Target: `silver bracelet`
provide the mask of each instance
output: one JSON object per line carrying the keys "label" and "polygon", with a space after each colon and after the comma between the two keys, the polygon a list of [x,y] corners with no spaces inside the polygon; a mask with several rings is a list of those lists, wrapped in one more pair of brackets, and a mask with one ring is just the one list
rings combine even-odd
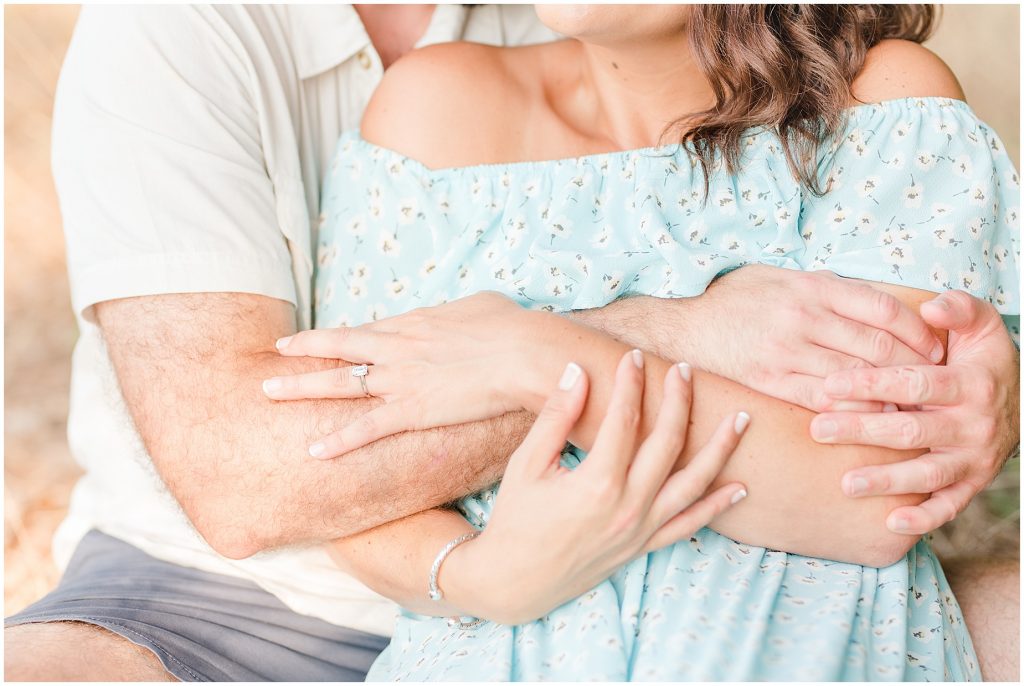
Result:
{"label": "silver bracelet", "polygon": [[[443,593],[438,585],[438,576],[442,564],[449,554],[458,546],[479,536],[481,531],[477,530],[458,536],[443,547],[435,559],[430,572],[428,586],[428,595],[432,601],[443,601]],[[464,622],[460,617],[448,617],[448,626],[466,629],[473,628],[482,624],[484,620],[475,618],[468,622]]]}

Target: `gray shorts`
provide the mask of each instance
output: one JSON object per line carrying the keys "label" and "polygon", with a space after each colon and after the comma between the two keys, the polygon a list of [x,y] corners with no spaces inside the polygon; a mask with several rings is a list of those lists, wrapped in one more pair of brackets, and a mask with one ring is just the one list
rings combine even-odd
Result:
{"label": "gray shorts", "polygon": [[322,620],[295,613],[273,596],[249,581],[183,567],[153,558],[127,543],[94,530],[81,540],[56,590],[5,621],[5,627],[34,622],[77,621],[97,625],[155,652],[168,672],[183,681],[362,681],[375,658],[387,646],[389,639],[333,625]]}

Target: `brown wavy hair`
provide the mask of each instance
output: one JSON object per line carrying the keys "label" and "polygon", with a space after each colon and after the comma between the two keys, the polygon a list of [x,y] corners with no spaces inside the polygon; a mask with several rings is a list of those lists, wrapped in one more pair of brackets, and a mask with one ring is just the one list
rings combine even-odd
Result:
{"label": "brown wavy hair", "polygon": [[710,171],[720,153],[730,174],[739,167],[741,134],[749,127],[765,126],[778,133],[791,172],[812,194],[823,195],[818,179],[817,162],[820,145],[833,139],[844,123],[844,111],[852,100],[850,85],[863,66],[867,50],[885,39],[904,39],[922,43],[933,31],[937,17],[933,5],[789,4],[785,5],[707,4],[692,6],[689,45],[703,75],[709,80],[717,102],[709,109],[689,116],[672,125],[686,129],[682,137],[702,167],[707,197]]}

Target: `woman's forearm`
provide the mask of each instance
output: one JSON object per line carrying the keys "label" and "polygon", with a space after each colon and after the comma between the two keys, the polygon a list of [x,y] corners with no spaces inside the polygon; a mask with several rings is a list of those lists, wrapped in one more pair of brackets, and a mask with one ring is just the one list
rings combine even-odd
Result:
{"label": "woman's forearm", "polygon": [[[454,589],[445,586],[443,576],[439,576],[439,585],[446,595],[442,601],[434,601],[428,597],[428,577],[435,557],[444,545],[462,534],[472,531],[473,527],[459,514],[453,510],[438,508],[416,514],[328,544],[328,551],[338,566],[375,591],[413,612],[435,616],[471,615],[478,616],[483,613],[470,599],[464,600]],[[459,552],[457,547],[448,557],[453,559]],[[466,607],[459,607],[454,603],[463,599]],[[452,561],[446,560],[444,568]]]}
{"label": "woman's forearm", "polygon": [[[747,485],[750,498],[718,518],[710,528],[741,542],[804,555],[874,566],[884,566],[898,560],[917,539],[892,533],[885,527],[885,518],[895,506],[920,502],[923,496],[915,495],[852,499],[842,495],[839,480],[848,469],[869,464],[889,463],[909,459],[920,453],[861,446],[820,445],[810,438],[808,427],[814,413],[759,393],[721,377],[695,370],[690,431],[679,467],[683,465],[707,442],[723,415],[745,410],[753,420],[739,447],[715,483],[739,481]],[[550,314],[536,313],[545,320],[535,328],[544,334],[536,338],[537,384],[526,408],[534,412],[556,381],[558,370],[571,359],[587,369],[592,380],[587,406],[571,438],[581,448],[589,450],[607,406],[616,363],[628,346],[600,333]],[[645,433],[654,424],[661,396],[661,383],[670,362],[648,354],[646,358],[646,387],[642,419]]]}

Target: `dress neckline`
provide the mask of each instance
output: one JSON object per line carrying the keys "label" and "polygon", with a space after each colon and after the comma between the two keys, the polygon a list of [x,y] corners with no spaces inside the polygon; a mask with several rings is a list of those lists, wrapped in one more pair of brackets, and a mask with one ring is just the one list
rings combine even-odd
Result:
{"label": "dress neckline", "polygon": [[[683,146],[679,143],[589,154],[543,160],[530,160],[432,168],[417,160],[390,148],[370,142],[363,138],[359,129],[353,129],[341,135],[343,139],[363,148],[397,160],[424,176],[431,177],[471,174],[485,174],[538,169],[553,166],[575,165],[582,166],[588,163],[594,166],[600,166],[602,162],[647,156],[656,157],[666,157],[678,155]],[[954,98],[935,96],[921,96],[890,99],[874,103],[865,103],[848,107],[842,111],[853,120],[867,112],[919,109],[929,107],[951,107],[962,110],[973,116],[973,111],[966,101]],[[767,130],[764,126],[748,128],[741,136],[746,137],[763,133]]]}

